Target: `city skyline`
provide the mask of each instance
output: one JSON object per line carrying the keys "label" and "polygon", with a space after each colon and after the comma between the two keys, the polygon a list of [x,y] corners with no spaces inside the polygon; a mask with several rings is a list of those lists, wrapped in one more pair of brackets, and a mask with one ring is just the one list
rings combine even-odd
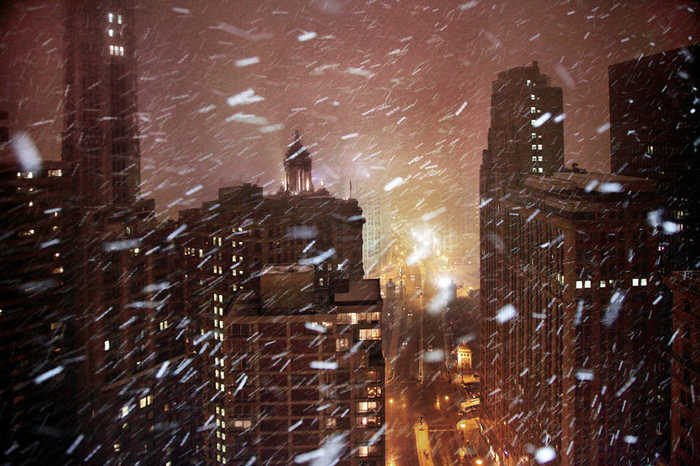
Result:
{"label": "city skyline", "polygon": [[698,446],[698,404],[694,395],[700,326],[697,318],[698,218],[698,50],[694,7],[651,0],[628,5],[517,4],[514,0],[450,2],[440,7],[407,1],[293,0],[283,7],[273,2],[211,3],[128,0],[29,1],[0,7],[0,76],[10,83],[0,96],[0,323],[2,424],[7,432],[0,455],[16,463],[293,464],[360,466],[647,464],[682,466]]}
{"label": "city skyline", "polygon": [[[485,8],[478,2],[452,2],[435,9],[411,1],[400,5],[369,3],[362,8],[341,0],[292,4],[282,9],[267,3],[238,7],[236,17],[219,4],[137,3],[136,39],[143,192],[157,199],[157,209],[174,214],[215,195],[216,188],[240,181],[257,181],[271,192],[284,182],[277,156],[295,129],[299,129],[312,149],[317,185],[322,179],[332,192],[343,193],[349,180],[369,191],[383,188],[372,179],[414,176],[394,194],[408,201],[417,197],[415,185],[455,203],[475,203],[481,149],[486,146],[490,83],[500,71],[536,61],[564,92],[565,161],[596,171],[609,171],[607,68],[611,64],[693,43],[699,31],[689,7],[653,1],[627,5],[578,8],[565,3],[537,9],[504,1]],[[37,2],[22,7],[17,1],[6,7],[2,74],[10,84],[1,98],[8,107],[12,128],[28,131],[47,160],[59,157],[54,131],[62,126],[62,5]],[[438,179],[459,166],[466,179],[465,187],[439,193]],[[406,213],[415,218],[435,208],[433,201]],[[421,155],[431,170],[406,164]],[[403,31],[392,25],[408,21],[412,26]],[[54,75],[40,72],[47,67],[60,71]],[[30,99],[39,106],[26,113]],[[552,28],[541,27],[540,14]]]}

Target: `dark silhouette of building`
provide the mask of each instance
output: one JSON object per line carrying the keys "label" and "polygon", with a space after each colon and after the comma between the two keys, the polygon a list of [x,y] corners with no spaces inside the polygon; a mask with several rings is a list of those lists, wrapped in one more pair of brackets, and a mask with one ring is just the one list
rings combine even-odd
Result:
{"label": "dark silhouette of building", "polygon": [[700,381],[697,364],[700,352],[700,317],[697,312],[700,301],[700,274],[696,271],[675,272],[664,281],[673,293],[673,336],[668,342],[672,344],[671,419],[671,466],[679,466],[693,464],[700,446],[700,407],[695,390]]}
{"label": "dark silhouette of building", "polygon": [[[664,348],[670,334],[670,316],[664,314],[664,306],[657,306],[662,284],[657,268],[658,238],[646,215],[659,206],[654,180],[587,172],[576,167],[564,169],[560,121],[561,90],[548,87],[550,108],[533,106],[534,111],[550,112],[549,119],[523,118],[530,87],[542,89],[536,66],[505,71],[494,84],[492,103],[492,126],[480,173],[481,217],[481,305],[482,405],[492,444],[502,461],[516,461],[524,455],[534,455],[537,447],[553,446],[560,464],[601,464],[650,462],[667,451],[668,373]],[[526,145],[522,135],[531,128],[537,141],[542,127],[543,139],[549,137],[557,149],[540,176],[527,163],[539,162],[539,154],[528,160],[526,152],[540,145]]]}
{"label": "dark silhouette of building", "polygon": [[488,135],[488,147],[483,153],[481,172],[481,184],[482,194],[486,194],[498,184],[509,184],[531,174],[549,174],[562,168],[564,163],[563,138],[563,104],[561,88],[551,86],[548,77],[540,72],[536,61],[530,66],[517,67],[500,73],[492,85],[491,112],[491,125]]}
{"label": "dark silhouette of building", "polygon": [[698,137],[700,133],[700,118],[697,111],[698,90],[700,59],[700,45],[691,46],[612,65],[609,69],[611,141],[611,168],[614,173],[657,180],[659,193],[663,201],[662,208],[651,221],[657,225],[664,237],[660,244],[662,251],[662,266],[667,270],[697,269],[700,264],[700,188],[697,180],[700,176],[700,159]]}
{"label": "dark silhouette of building", "polygon": [[497,206],[482,253],[491,264],[498,264],[481,291],[490,301],[482,302],[483,402],[501,458],[535,453],[526,445],[554,447],[560,464],[613,464],[652,461],[663,449],[667,408],[664,394],[668,386],[668,374],[663,349],[668,340],[667,316],[653,303],[660,291],[661,279],[656,269],[657,239],[645,216],[656,200],[654,181],[596,173],[566,172],[547,177],[528,177],[521,185],[506,189]]}
{"label": "dark silhouette of building", "polygon": [[2,357],[0,364],[0,426],[4,434],[0,446],[6,461],[19,464],[25,461],[47,463],[61,457],[72,441],[76,407],[72,395],[75,363],[70,363],[75,357],[71,310],[75,298],[72,286],[75,279],[74,252],[71,243],[75,237],[78,218],[72,193],[71,164],[63,162],[46,162],[29,170],[17,162],[7,143],[0,143],[2,154],[0,158],[0,338]]}
{"label": "dark silhouette of building", "polygon": [[77,187],[83,203],[87,205],[128,204],[135,202],[140,180],[140,154],[136,113],[137,109],[134,0],[72,0],[66,3],[65,42],[66,66],[64,121],[64,130],[62,146],[62,159],[76,164]]}

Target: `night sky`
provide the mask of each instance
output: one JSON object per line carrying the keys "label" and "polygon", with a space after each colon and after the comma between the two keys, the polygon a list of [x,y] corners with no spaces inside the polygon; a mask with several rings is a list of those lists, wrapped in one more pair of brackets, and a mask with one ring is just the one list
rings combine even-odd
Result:
{"label": "night sky", "polygon": [[[312,146],[315,185],[323,180],[332,192],[344,194],[351,179],[354,192],[380,189],[395,176],[412,177],[395,192],[412,202],[427,193],[452,205],[475,205],[478,193],[478,171],[482,151],[487,145],[491,83],[500,71],[538,61],[541,70],[564,89],[565,119],[565,160],[596,171],[609,171],[608,92],[607,67],[611,64],[695,43],[700,31],[696,2],[664,0],[608,1],[483,0],[461,1],[238,0],[234,1],[138,0],[137,23],[139,94],[143,192],[157,200],[159,210],[178,210],[215,197],[217,188],[242,181],[255,181],[274,192],[282,182],[282,156],[297,127],[305,143]],[[63,2],[45,1],[7,2],[0,10],[0,105],[10,113],[11,130],[26,130],[34,138],[44,159],[59,159],[62,122],[63,52]],[[252,103],[229,106],[229,98],[248,91],[244,98]],[[437,208],[434,202],[426,202],[414,213],[418,215]]]}

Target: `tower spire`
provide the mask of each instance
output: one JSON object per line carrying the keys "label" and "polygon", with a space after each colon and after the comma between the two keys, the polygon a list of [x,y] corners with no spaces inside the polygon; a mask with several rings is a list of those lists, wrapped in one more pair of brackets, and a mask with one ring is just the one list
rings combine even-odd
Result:
{"label": "tower spire", "polygon": [[300,133],[298,129],[295,132],[293,141],[289,146],[284,158],[285,176],[285,188],[287,192],[294,194],[313,192],[312,176],[311,171],[312,163],[311,158],[306,146],[302,144]]}

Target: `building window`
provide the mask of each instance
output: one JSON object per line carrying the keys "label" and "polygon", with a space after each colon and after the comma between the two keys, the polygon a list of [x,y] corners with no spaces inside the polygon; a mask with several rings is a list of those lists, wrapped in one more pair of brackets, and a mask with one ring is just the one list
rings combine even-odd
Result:
{"label": "building window", "polygon": [[105,340],[104,343],[104,351],[109,351],[111,347],[110,340]]}
{"label": "building window", "polygon": [[536,98],[535,94],[530,94],[530,100],[535,100]]}
{"label": "building window", "polygon": [[122,24],[122,17],[121,15],[117,15],[117,22],[118,24]]}
{"label": "building window", "polygon": [[336,351],[344,351],[349,349],[350,343],[349,338],[337,338],[336,341]]}
{"label": "building window", "polygon": [[62,175],[62,170],[60,169],[52,169],[48,170],[48,176],[51,177],[61,177]]}
{"label": "building window", "polygon": [[114,17],[113,13],[108,13],[108,22],[111,23],[113,22],[114,18]]}
{"label": "building window", "polygon": [[108,28],[108,35],[109,37],[113,37],[114,35],[114,30],[110,28],[109,30]]}
{"label": "building window", "polygon": [[584,283],[584,288],[588,289],[591,288],[591,280],[585,280]]}
{"label": "building window", "polygon": [[600,280],[600,288],[604,288],[606,287],[606,283],[605,280]]}
{"label": "building window", "polygon": [[168,322],[166,319],[165,321],[161,321],[159,325],[160,330],[164,330],[168,328]]}
{"label": "building window", "polygon": [[365,413],[371,411],[373,411],[377,409],[377,402],[375,401],[362,401],[357,403],[357,411],[361,413]]}
{"label": "building window", "polygon": [[533,114],[535,114],[537,110],[536,111],[536,107],[531,107],[530,109],[530,113]]}
{"label": "building window", "polygon": [[121,409],[120,416],[121,418],[125,418],[129,413],[130,410],[128,405],[124,405]]}
{"label": "building window", "polygon": [[538,167],[538,173],[543,173],[543,169],[542,167]]}
{"label": "building window", "polygon": [[577,280],[575,285],[576,289],[582,289],[583,287],[583,281],[579,280]]}
{"label": "building window", "polygon": [[146,397],[142,397],[139,402],[139,404],[140,408],[144,408],[151,405],[152,403],[152,395],[147,395]]}
{"label": "building window", "polygon": [[635,287],[639,286],[639,279],[637,278],[633,278],[632,281],[632,286]]}
{"label": "building window", "polygon": [[367,329],[360,329],[359,334],[359,340],[381,340],[381,329],[377,328],[369,328]]}
{"label": "building window", "polygon": [[235,429],[239,429],[243,430],[248,429],[252,426],[252,423],[250,419],[234,419],[233,422],[233,428]]}
{"label": "building window", "polygon": [[381,386],[371,386],[367,387],[367,397],[370,398],[377,398],[382,396],[382,390]]}

